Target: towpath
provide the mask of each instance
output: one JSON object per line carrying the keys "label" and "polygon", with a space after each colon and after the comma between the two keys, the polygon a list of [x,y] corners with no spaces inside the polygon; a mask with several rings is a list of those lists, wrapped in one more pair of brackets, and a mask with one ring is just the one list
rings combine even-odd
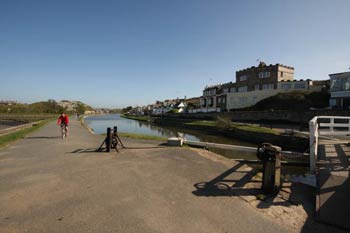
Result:
{"label": "towpath", "polygon": [[[66,141],[58,138],[59,130],[53,121],[34,133],[6,148],[0,150],[0,232],[117,232],[289,232],[290,230],[256,210],[237,196],[202,196],[194,194],[196,184],[209,181],[226,171],[227,167],[222,164],[201,156],[188,148],[165,148],[133,149],[123,150],[119,153],[99,153],[93,152],[102,142],[102,136],[90,134],[78,121],[71,121],[71,135]],[[125,144],[132,147],[154,147],[156,142],[130,140],[125,139]]]}

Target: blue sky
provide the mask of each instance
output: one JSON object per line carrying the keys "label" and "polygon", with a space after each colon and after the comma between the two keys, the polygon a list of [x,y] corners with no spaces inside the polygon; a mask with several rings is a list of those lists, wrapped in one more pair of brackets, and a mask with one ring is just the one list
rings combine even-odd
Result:
{"label": "blue sky", "polygon": [[350,1],[340,0],[252,1],[161,0],[92,1],[88,0],[52,1],[0,0],[0,99],[17,100],[21,102],[31,102],[50,99],[60,99],[80,100],[96,107],[123,107],[129,105],[142,105],[170,98],[200,96],[204,85],[235,81],[235,71],[255,65],[258,58],[269,64],[280,63],[296,67],[295,78],[328,79],[328,74],[347,71],[350,66],[350,19],[349,15]]}

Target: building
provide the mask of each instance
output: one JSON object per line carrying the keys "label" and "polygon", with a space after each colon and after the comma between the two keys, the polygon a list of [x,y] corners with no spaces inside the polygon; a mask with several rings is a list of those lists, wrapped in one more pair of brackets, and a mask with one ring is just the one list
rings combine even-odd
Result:
{"label": "building", "polygon": [[227,111],[227,100],[228,94],[234,92],[235,90],[235,83],[230,82],[228,83],[222,84],[218,92],[216,99],[216,105],[217,109],[220,109],[220,111]]}
{"label": "building", "polygon": [[263,62],[260,62],[258,66],[256,67],[253,66],[249,68],[237,71],[236,74],[236,92],[245,92],[259,90],[266,90],[277,89],[277,83],[281,81],[292,81],[294,78],[294,67],[287,66],[280,64],[271,65],[267,65]]}
{"label": "building", "polygon": [[296,91],[321,91],[323,86],[313,86],[313,80],[295,80],[291,81],[287,81],[281,81],[277,83],[277,88],[271,89],[261,89],[252,91],[244,92],[237,92],[229,93],[227,98],[227,109],[231,110],[232,109],[236,109],[249,107],[254,105],[258,102],[262,100],[280,93]]}
{"label": "building", "polygon": [[214,112],[218,111],[217,106],[217,95],[220,94],[221,88],[221,84],[217,85],[211,86],[207,86],[203,91],[203,95],[200,99],[201,111],[204,112]]}
{"label": "building", "polygon": [[330,103],[329,103],[332,108],[349,109],[350,109],[350,72],[342,72],[344,73],[340,73],[330,74],[330,92],[331,96],[330,99]]}
{"label": "building", "polygon": [[282,92],[301,91],[320,91],[327,88],[327,80],[317,81],[313,81],[309,79],[294,80],[294,68],[292,67],[280,64],[271,65],[267,65],[263,62],[260,62],[258,66],[236,71],[236,83],[231,82],[223,84],[206,87],[203,91],[203,95],[201,98],[201,112],[225,111],[249,107],[264,99]]}

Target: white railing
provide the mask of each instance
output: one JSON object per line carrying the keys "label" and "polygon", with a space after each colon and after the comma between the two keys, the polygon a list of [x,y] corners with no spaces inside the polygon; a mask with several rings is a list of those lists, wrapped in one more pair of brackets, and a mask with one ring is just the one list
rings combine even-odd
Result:
{"label": "white railing", "polygon": [[[309,133],[310,156],[310,172],[313,173],[315,172],[316,162],[318,150],[317,151],[318,145],[318,141],[319,135],[340,136],[350,136],[350,117],[334,116],[317,116],[309,121],[309,129],[310,135]],[[320,119],[325,119],[330,122],[325,123],[317,121]],[[336,122],[337,121],[342,121],[342,123]]]}

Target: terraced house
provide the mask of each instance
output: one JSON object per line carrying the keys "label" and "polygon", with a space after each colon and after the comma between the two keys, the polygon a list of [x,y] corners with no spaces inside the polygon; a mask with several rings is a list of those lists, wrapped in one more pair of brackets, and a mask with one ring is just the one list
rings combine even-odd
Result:
{"label": "terraced house", "polygon": [[334,108],[346,109],[350,109],[350,72],[344,72],[342,73],[330,74],[331,82],[330,93],[331,91],[330,106]]}
{"label": "terraced house", "polygon": [[201,104],[202,112],[224,111],[248,107],[251,106],[264,99],[282,92],[288,92],[298,90],[320,91],[324,85],[317,85],[311,80],[294,80],[294,68],[292,67],[280,64],[271,65],[267,65],[261,61],[257,67],[253,66],[236,72],[236,83],[231,82],[208,87],[203,90],[203,95],[201,98]]}

